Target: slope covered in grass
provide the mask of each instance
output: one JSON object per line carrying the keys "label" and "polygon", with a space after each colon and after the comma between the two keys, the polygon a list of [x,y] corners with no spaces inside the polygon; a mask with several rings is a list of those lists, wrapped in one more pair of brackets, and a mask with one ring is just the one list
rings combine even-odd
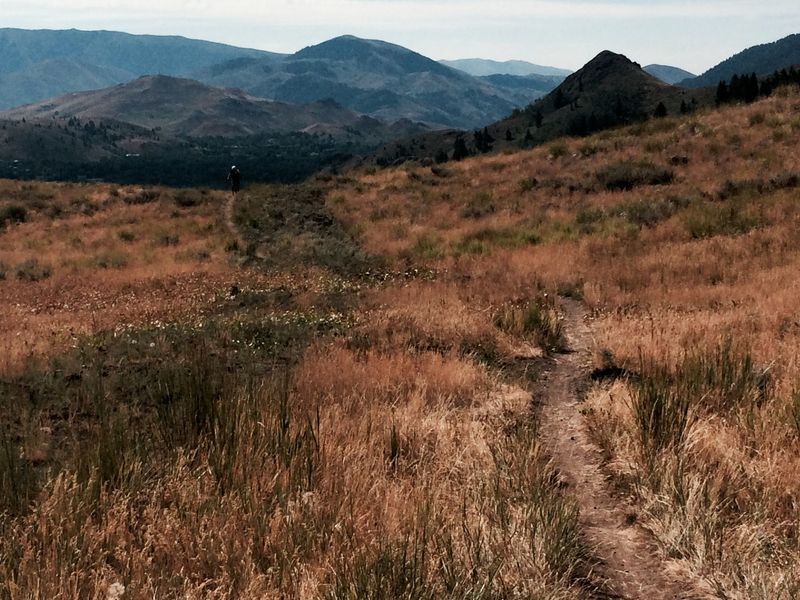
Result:
{"label": "slope covered in grass", "polygon": [[[563,139],[532,151],[475,159],[429,168],[410,168],[366,174],[345,191],[337,190],[329,202],[343,221],[358,226],[365,249],[391,257],[399,265],[421,262],[444,273],[473,302],[494,305],[537,287],[582,298],[592,315],[599,380],[589,392],[586,408],[591,433],[604,453],[607,472],[621,491],[636,503],[636,519],[655,536],[671,569],[700,579],[713,597],[794,598],[798,592],[800,565],[797,524],[800,495],[797,383],[800,330],[797,326],[800,166],[795,150],[800,140],[800,98],[796,89],[784,89],[774,97],[756,104],[650,122],[581,139]],[[623,377],[603,380],[603,372]]]}

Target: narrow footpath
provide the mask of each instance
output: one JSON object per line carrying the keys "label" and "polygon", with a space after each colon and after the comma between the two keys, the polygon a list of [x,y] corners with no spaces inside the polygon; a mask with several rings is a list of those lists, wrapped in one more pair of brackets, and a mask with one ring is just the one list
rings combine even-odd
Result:
{"label": "narrow footpath", "polygon": [[677,580],[665,572],[665,566],[649,533],[635,523],[629,516],[636,513],[626,499],[614,495],[602,469],[600,449],[590,440],[582,412],[583,400],[590,380],[592,337],[583,307],[574,300],[564,299],[565,327],[569,351],[555,357],[546,368],[535,395],[540,413],[540,435],[567,490],[578,500],[585,539],[597,562],[595,576],[605,584],[592,594],[592,598],[619,598],[629,600],[694,600],[707,597],[695,591],[690,583]]}

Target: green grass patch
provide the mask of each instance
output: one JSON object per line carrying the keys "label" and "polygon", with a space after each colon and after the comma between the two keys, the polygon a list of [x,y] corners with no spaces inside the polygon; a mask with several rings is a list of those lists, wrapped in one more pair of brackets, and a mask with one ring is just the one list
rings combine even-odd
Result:
{"label": "green grass patch", "polygon": [[457,256],[465,254],[482,254],[490,252],[494,248],[517,248],[540,243],[541,237],[536,230],[525,228],[485,228],[468,235],[453,246],[453,254]]}
{"label": "green grass patch", "polygon": [[595,175],[601,186],[610,191],[621,191],[630,190],[642,186],[665,185],[674,182],[674,172],[669,168],[655,165],[649,162],[644,161],[640,162],[621,162],[608,165],[598,170]]}
{"label": "green grass patch", "polygon": [[686,212],[683,220],[685,229],[693,239],[702,239],[722,235],[738,235],[746,233],[764,225],[764,219],[759,215],[752,214],[752,207],[745,206],[742,202],[730,201],[724,203],[710,203],[698,204]]}

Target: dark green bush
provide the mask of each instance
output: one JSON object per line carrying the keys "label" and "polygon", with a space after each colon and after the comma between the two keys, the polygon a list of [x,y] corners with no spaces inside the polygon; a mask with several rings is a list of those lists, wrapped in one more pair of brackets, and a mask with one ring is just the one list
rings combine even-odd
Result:
{"label": "dark green bush", "polygon": [[497,209],[495,205],[493,195],[488,192],[483,192],[478,194],[469,202],[465,206],[461,213],[464,218],[468,218],[479,219],[489,215],[495,213]]}
{"label": "dark green bush", "polygon": [[159,199],[160,195],[158,191],[145,189],[133,194],[131,194],[124,197],[125,203],[135,205],[146,204],[154,202]]}
{"label": "dark green bush", "polygon": [[596,177],[601,186],[608,190],[630,190],[640,186],[653,185],[664,185],[672,183],[674,179],[674,173],[671,169],[655,165],[649,162],[641,162],[635,163],[621,162],[605,166],[596,172]]}
{"label": "dark green bush", "polygon": [[723,204],[707,204],[699,205],[685,215],[684,224],[688,233],[695,239],[709,238],[718,235],[737,235],[746,233],[762,225],[762,220],[759,216],[750,214],[738,203],[731,202]]}
{"label": "dark green bush", "polygon": [[0,226],[10,223],[21,223],[27,221],[27,210],[24,206],[16,204],[8,204],[0,209]]}
{"label": "dark green bush", "polygon": [[16,276],[18,280],[34,282],[46,279],[51,276],[51,266],[41,264],[35,259],[30,259],[19,264],[15,268]]}

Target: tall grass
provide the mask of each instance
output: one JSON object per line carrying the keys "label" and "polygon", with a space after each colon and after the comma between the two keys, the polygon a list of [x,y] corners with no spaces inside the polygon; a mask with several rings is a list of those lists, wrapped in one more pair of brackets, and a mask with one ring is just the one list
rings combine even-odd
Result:
{"label": "tall grass", "polygon": [[[91,345],[76,356],[85,368],[67,395],[80,417],[74,423],[91,424],[74,442],[61,438],[60,462],[51,456],[54,477],[41,479],[21,510],[0,516],[0,597],[97,597],[120,585],[128,597],[214,597],[443,598],[530,596],[578,598],[586,569],[576,506],[564,494],[539,447],[526,393],[507,397],[477,391],[490,387],[483,370],[461,358],[421,354],[409,364],[409,354],[350,353],[343,344],[310,350],[296,369],[283,361],[263,370],[264,355],[245,345],[227,346],[228,340],[219,330],[177,331],[135,334],[120,347]],[[43,403],[54,388],[63,392],[63,380],[51,372],[39,373],[39,393]],[[69,356],[57,365],[61,373],[69,370]],[[115,374],[109,368],[125,352]]]}
{"label": "tall grass", "polygon": [[566,348],[566,342],[562,319],[551,302],[540,300],[532,300],[527,302],[510,304],[502,307],[494,313],[493,321],[495,326],[506,333],[523,338],[529,338],[546,351],[560,351]]}

